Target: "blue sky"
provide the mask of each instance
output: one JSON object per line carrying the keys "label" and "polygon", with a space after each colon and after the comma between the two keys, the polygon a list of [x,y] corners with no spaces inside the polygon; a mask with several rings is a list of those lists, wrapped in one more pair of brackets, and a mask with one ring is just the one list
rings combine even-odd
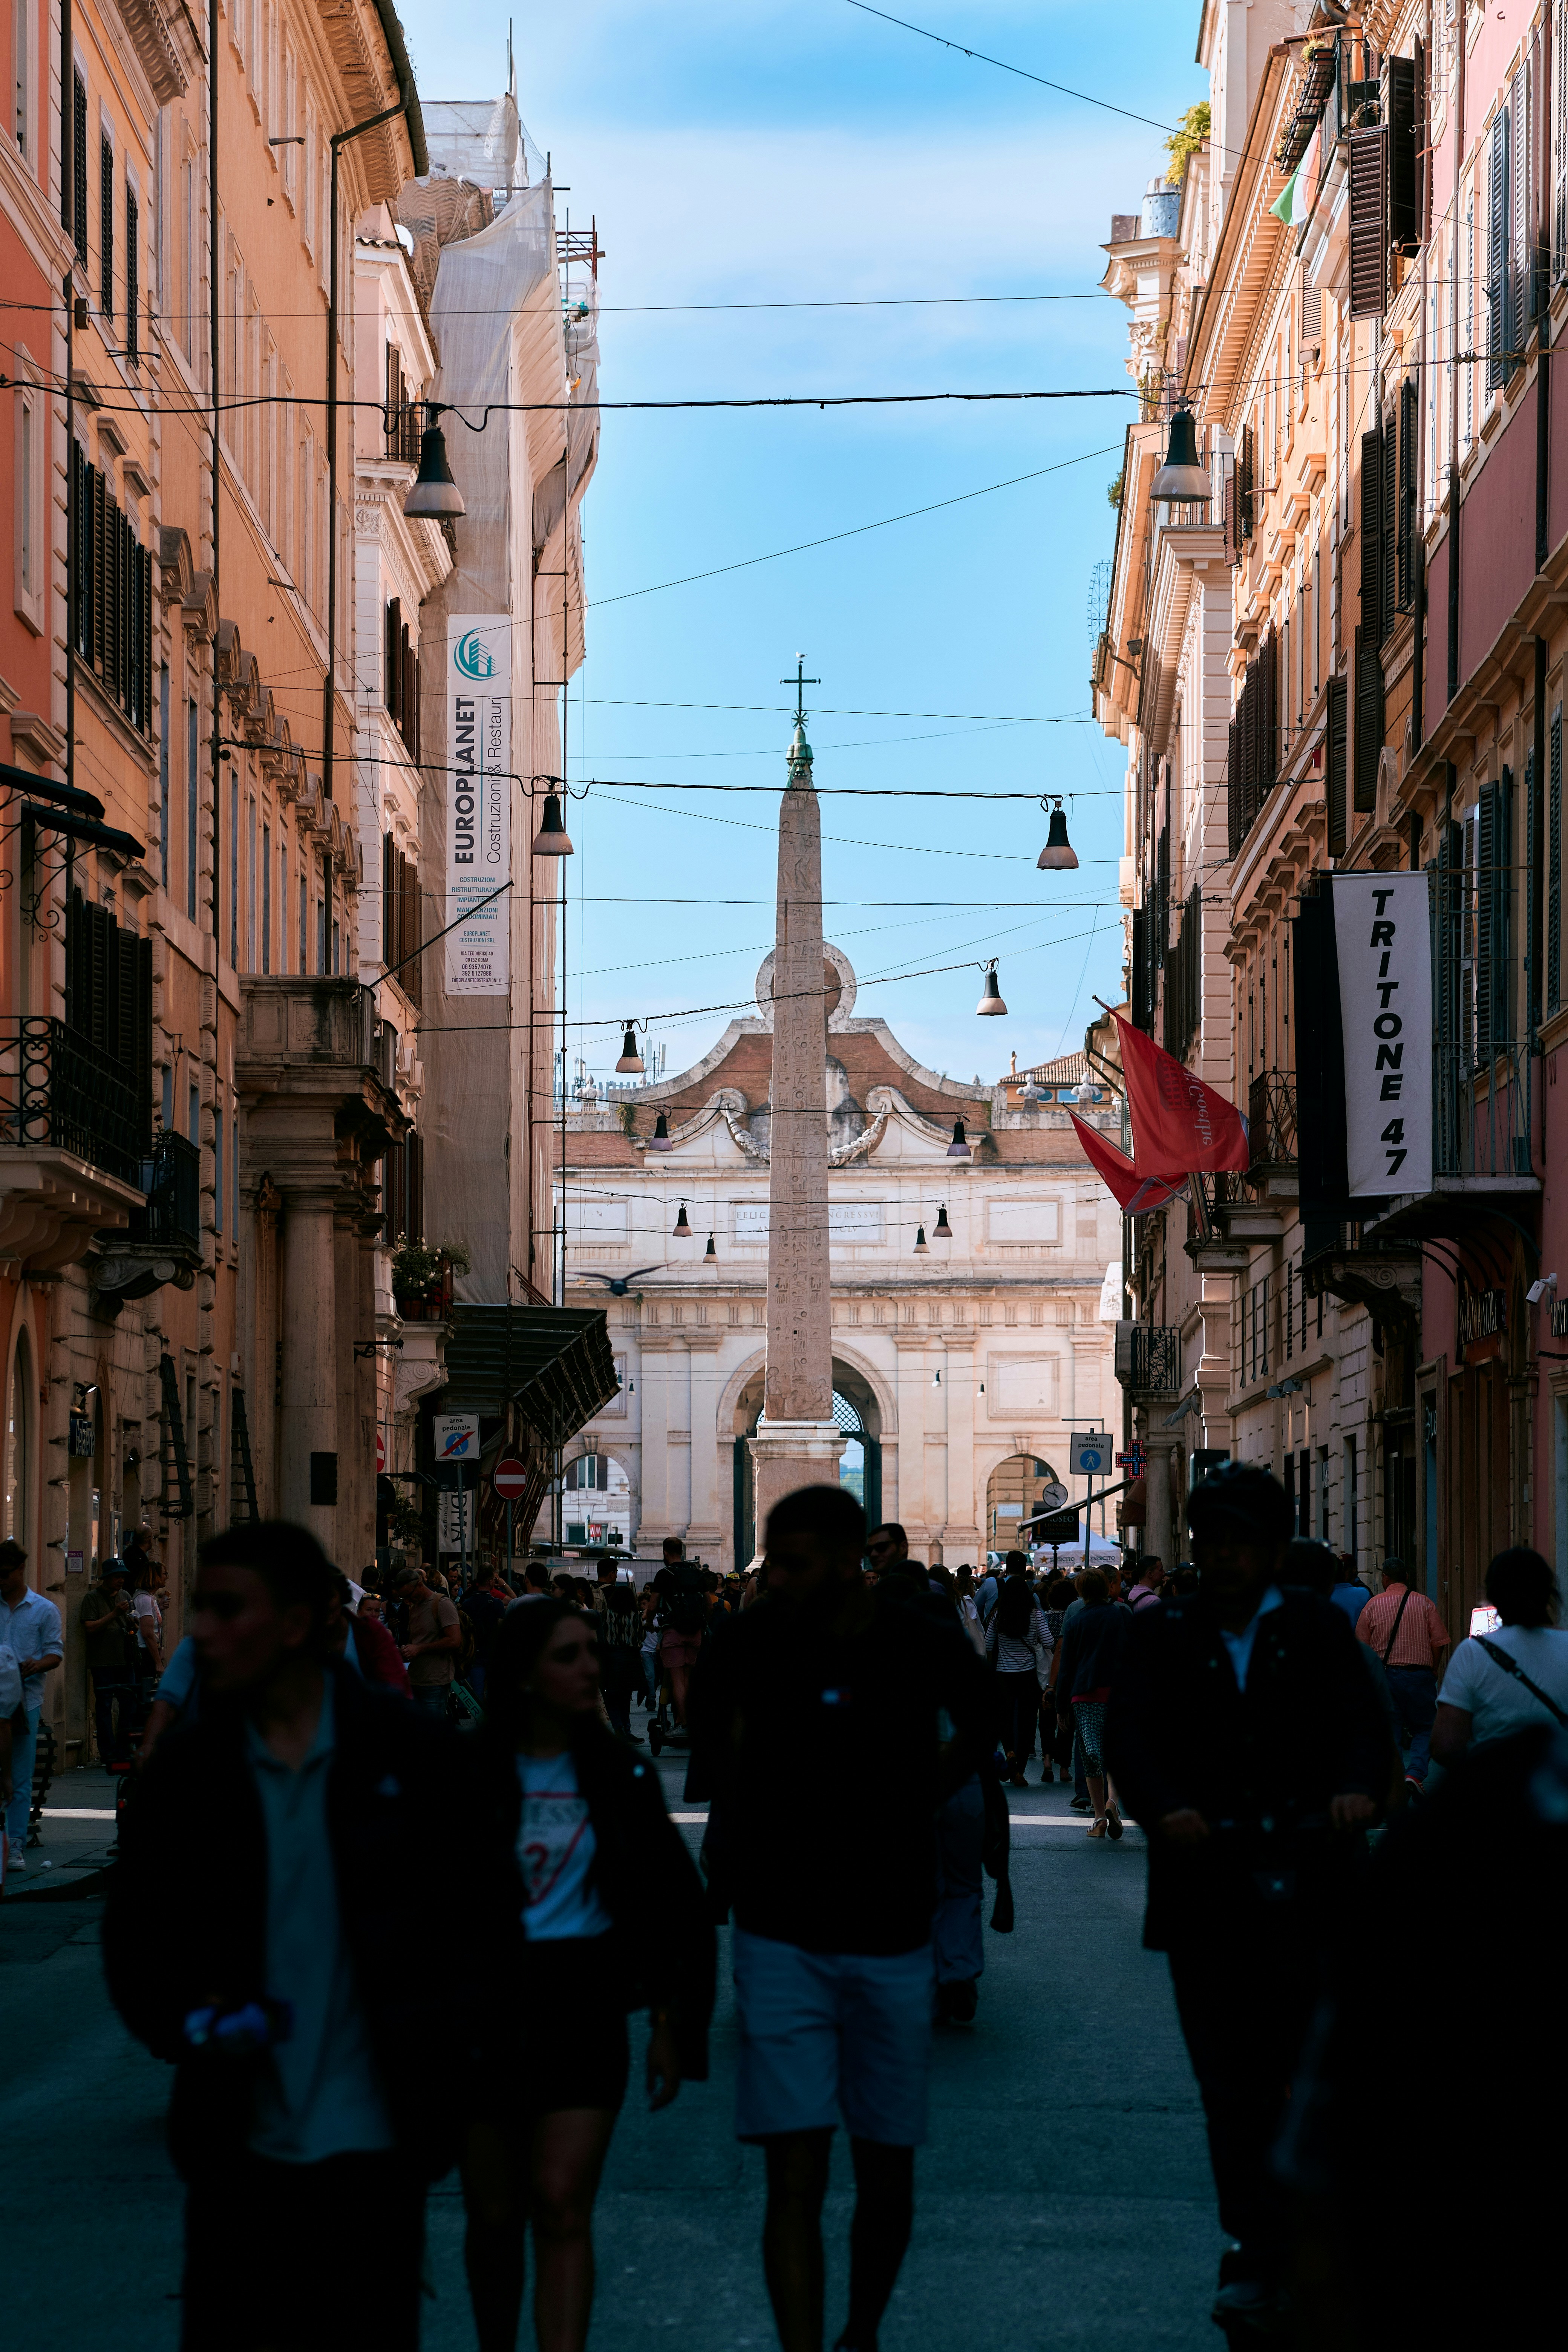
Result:
{"label": "blue sky", "polygon": [[[680,781],[781,786],[790,726],[780,680],[804,650],[824,823],[825,926],[860,975],[859,1013],[881,1012],[910,1050],[939,1069],[987,1076],[1079,1045],[1095,992],[1113,998],[1120,978],[1121,750],[1087,723],[1089,571],[1112,548],[1107,494],[1132,403],[1116,400],[608,416],[585,511],[589,656],[571,692],[571,777],[668,781],[667,792],[595,792],[572,804],[567,980],[572,1019],[647,1017],[675,1074],[711,1045],[751,986],[773,940],[775,799],[679,791]],[[601,393],[607,398],[1124,386],[1125,313],[1095,293],[1112,210],[1131,210],[1163,158],[1162,132],[970,61],[835,0],[582,0],[516,17],[519,108],[578,226],[595,215],[602,246]],[[909,0],[910,20],[1167,124],[1206,91],[1194,58],[1197,5],[1097,9],[1023,0]],[[482,97],[504,85],[505,16],[481,30],[424,0],[405,0],[410,51],[426,97]],[[831,798],[844,785],[1068,794],[1078,874],[1037,873],[1045,820],[1035,803]],[[637,592],[1074,459],[1059,473],[849,541],[649,595]],[[637,306],[1048,294],[1090,299],[827,310],[648,311]],[[895,971],[997,955],[1009,1018],[978,1024],[979,969],[895,981]],[[572,1029],[571,1045],[603,1076],[620,1046],[606,1028]]]}

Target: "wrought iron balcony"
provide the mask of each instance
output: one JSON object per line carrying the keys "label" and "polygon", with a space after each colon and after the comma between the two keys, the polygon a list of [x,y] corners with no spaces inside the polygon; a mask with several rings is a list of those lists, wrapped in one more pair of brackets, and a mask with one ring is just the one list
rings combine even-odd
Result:
{"label": "wrought iron balcony", "polygon": [[1133,1394],[1176,1395],[1181,1388],[1181,1350],[1179,1328],[1122,1319],[1116,1325],[1114,1369],[1118,1382]]}
{"label": "wrought iron balcony", "polygon": [[0,1024],[0,1145],[22,1150],[47,1148],[67,1152],[134,1189],[142,1189],[150,1104],[122,1065],[53,1016],[17,1016]]}
{"label": "wrought iron balcony", "polygon": [[201,1244],[200,1184],[200,1152],[196,1146],[175,1132],[163,1132],[154,1138],[151,1152],[142,1164],[142,1187],[146,1195],[145,1208],[133,1213],[125,1239],[129,1245],[200,1254]]}
{"label": "wrought iron balcony", "polygon": [[1249,1175],[1294,1170],[1298,1166],[1297,1084],[1293,1076],[1269,1071],[1258,1075],[1250,1081],[1248,1098]]}

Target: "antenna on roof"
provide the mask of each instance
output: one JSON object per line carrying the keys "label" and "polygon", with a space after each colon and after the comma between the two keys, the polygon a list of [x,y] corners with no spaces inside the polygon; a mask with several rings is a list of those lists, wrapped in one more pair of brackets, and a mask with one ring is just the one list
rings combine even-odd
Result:
{"label": "antenna on roof", "polygon": [[515,66],[512,32],[513,28],[513,20],[509,16],[507,47],[508,94],[515,100]]}

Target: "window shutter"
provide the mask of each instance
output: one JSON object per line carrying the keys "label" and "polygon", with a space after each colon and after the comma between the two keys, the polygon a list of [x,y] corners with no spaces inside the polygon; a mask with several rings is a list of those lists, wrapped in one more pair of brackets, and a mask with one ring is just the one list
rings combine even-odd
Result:
{"label": "window shutter", "polygon": [[1147,915],[1143,908],[1134,908],[1132,914],[1131,937],[1131,1003],[1134,1026],[1144,1026],[1144,1010],[1147,992],[1148,926]]}
{"label": "window shutter", "polygon": [[1402,383],[1399,394],[1397,549],[1396,553],[1396,607],[1401,613],[1413,610],[1415,599],[1415,555],[1417,532],[1418,467],[1418,396],[1415,383],[1407,378]]}
{"label": "window shutter", "polygon": [[150,550],[139,548],[137,553],[142,577],[141,635],[142,686],[142,709],[139,723],[143,733],[151,732],[153,702],[152,634],[152,561]]}
{"label": "window shutter", "polygon": [[1562,704],[1553,710],[1550,731],[1548,771],[1546,948],[1546,1009],[1549,1014],[1559,1008],[1561,1000],[1562,775]]}
{"label": "window shutter", "polygon": [[1375,644],[1380,638],[1382,562],[1382,436],[1379,428],[1361,436],[1361,614],[1363,632]]}
{"label": "window shutter", "polygon": [[1377,768],[1384,740],[1384,681],[1381,657],[1375,640],[1369,642],[1363,628],[1355,632],[1355,688],[1353,808],[1360,814],[1375,809]]}
{"label": "window shutter", "polygon": [[1225,559],[1228,565],[1235,566],[1239,559],[1239,547],[1237,530],[1237,477],[1234,459],[1224,474],[1222,494],[1222,522]]}
{"label": "window shutter", "polygon": [[401,626],[399,651],[399,697],[398,723],[406,748],[411,748],[412,722],[411,667],[412,657],[408,625],[405,624]]}
{"label": "window shutter", "polygon": [[1415,157],[1416,189],[1416,244],[1429,237],[1432,216],[1432,164],[1430,119],[1430,89],[1432,58],[1424,41],[1417,37],[1414,45],[1415,79]]}
{"label": "window shutter", "polygon": [[1228,856],[1234,860],[1239,848],[1242,836],[1240,823],[1239,731],[1237,719],[1233,716],[1228,728],[1227,778],[1227,825]]}
{"label": "window shutter", "polygon": [[1262,651],[1262,666],[1260,743],[1261,756],[1258,765],[1258,801],[1260,806],[1264,795],[1277,782],[1279,772],[1279,678],[1281,643],[1271,625],[1266,635]]}
{"label": "window shutter", "polygon": [[409,749],[416,764],[421,761],[422,754],[420,667],[417,649],[411,648],[408,657],[408,685],[407,691],[411,723],[407,740]]}
{"label": "window shutter", "polygon": [[1537,775],[1533,746],[1527,753],[1524,774],[1523,801],[1526,836],[1523,866],[1528,1003],[1525,1029],[1531,1037],[1540,1024],[1542,1007],[1542,974],[1538,912],[1534,882],[1540,854],[1539,826],[1536,802]]}
{"label": "window shutter", "polygon": [[1251,425],[1243,426],[1237,471],[1237,530],[1238,547],[1250,540],[1254,530],[1255,488],[1255,436]]}
{"label": "window shutter", "polygon": [[136,199],[128,187],[126,197],[126,302],[125,336],[127,359],[133,366],[139,362],[139,208]]}
{"label": "window shutter", "polygon": [[1492,783],[1484,787],[1479,796],[1476,834],[1476,920],[1474,1056],[1479,1068],[1489,1065],[1494,1053],[1495,963],[1500,961],[1502,944],[1497,927],[1494,876],[1499,845],[1499,789]]}
{"label": "window shutter", "polygon": [[1380,642],[1389,635],[1398,605],[1398,559],[1400,490],[1397,407],[1391,407],[1384,418],[1380,475],[1381,503],[1380,533],[1380,593],[1376,635]]}
{"label": "window shutter", "polygon": [[396,668],[400,604],[399,599],[395,598],[388,601],[384,608],[384,702],[387,710],[395,717],[397,704]]}
{"label": "window shutter", "polygon": [[[1528,63],[1521,63],[1512,79],[1510,110],[1512,128],[1507,314],[1509,349],[1521,352],[1526,341],[1531,312],[1529,269],[1531,146]],[[1510,362],[1508,373],[1511,376],[1518,362]]]}
{"label": "window shutter", "polygon": [[1326,739],[1327,824],[1329,854],[1336,856],[1343,855],[1347,845],[1347,680],[1336,676],[1328,680]]}
{"label": "window shutter", "polygon": [[1353,318],[1382,315],[1387,305],[1387,251],[1386,148],[1382,127],[1353,131],[1349,135],[1350,214],[1350,315]]}
{"label": "window shutter", "polygon": [[1508,368],[1505,354],[1509,345],[1509,306],[1510,120],[1506,107],[1499,113],[1493,127],[1489,153],[1488,233],[1486,295],[1488,312],[1488,388],[1494,391],[1507,380]]}
{"label": "window shutter", "polygon": [[92,607],[90,624],[89,662],[101,672],[104,661],[107,578],[108,562],[105,480],[97,468],[89,468],[92,552]]}
{"label": "window shutter", "polygon": [[112,318],[114,314],[113,245],[114,152],[111,141],[105,135],[100,135],[100,306],[105,317]]}
{"label": "window shutter", "polygon": [[1554,283],[1568,274],[1568,0],[1554,0],[1552,43],[1552,79],[1550,135],[1551,146],[1551,173],[1553,193],[1552,217],[1552,271]]}
{"label": "window shutter", "polygon": [[1416,121],[1416,68],[1414,60],[1391,55],[1385,61],[1384,107],[1386,135],[1388,242],[1406,252],[1415,250],[1420,236],[1418,193]]}

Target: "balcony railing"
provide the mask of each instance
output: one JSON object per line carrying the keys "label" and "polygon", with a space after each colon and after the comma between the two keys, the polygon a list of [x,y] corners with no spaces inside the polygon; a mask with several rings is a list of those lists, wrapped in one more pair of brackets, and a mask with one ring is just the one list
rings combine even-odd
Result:
{"label": "balcony railing", "polygon": [[1298,1165],[1297,1102],[1295,1076],[1267,1071],[1250,1080],[1248,1099],[1249,1174],[1293,1169]]}
{"label": "balcony railing", "polygon": [[146,1199],[144,1208],[132,1213],[126,1239],[131,1243],[199,1254],[201,1246],[200,1152],[195,1144],[174,1132],[164,1132],[154,1138],[151,1152],[142,1161],[141,1181]]}
{"label": "balcony railing", "polygon": [[1181,1387],[1181,1350],[1179,1328],[1124,1320],[1116,1325],[1114,1370],[1119,1383],[1134,1393],[1176,1394]]}
{"label": "balcony railing", "polygon": [[0,1024],[0,1145],[20,1150],[51,1148],[67,1151],[134,1188],[142,1188],[149,1111],[147,1100],[119,1062],[51,1016],[20,1016]]}

